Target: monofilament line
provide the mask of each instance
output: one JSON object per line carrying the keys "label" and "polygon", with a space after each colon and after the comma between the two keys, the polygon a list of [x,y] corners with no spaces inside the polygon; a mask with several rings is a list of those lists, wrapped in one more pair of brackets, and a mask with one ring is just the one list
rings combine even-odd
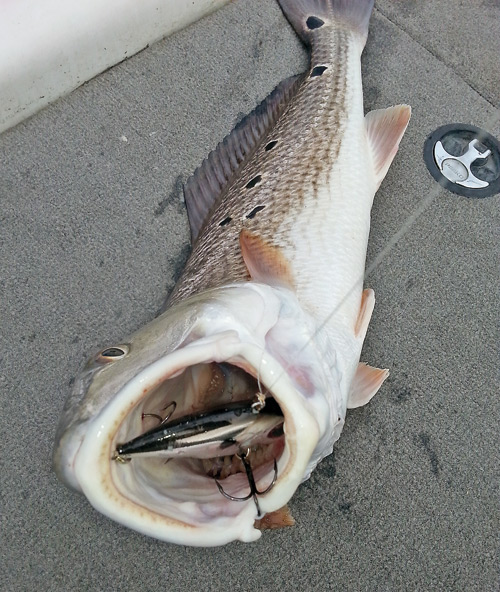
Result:
{"label": "monofilament line", "polygon": [[[356,280],[340,302],[325,318],[314,332],[309,339],[297,352],[284,369],[283,373],[289,369],[303,351],[315,338],[337,312],[342,305],[349,297],[359,284],[365,280],[371,273],[375,271],[386,258],[395,246],[410,230],[414,224],[439,194],[445,192],[442,186],[436,183],[428,194],[417,205],[413,212],[406,218],[401,227],[390,239],[386,245],[369,265],[363,274]],[[486,124],[486,129],[492,129],[498,122],[498,118],[495,114]],[[282,375],[280,374],[268,388],[270,391]]]}

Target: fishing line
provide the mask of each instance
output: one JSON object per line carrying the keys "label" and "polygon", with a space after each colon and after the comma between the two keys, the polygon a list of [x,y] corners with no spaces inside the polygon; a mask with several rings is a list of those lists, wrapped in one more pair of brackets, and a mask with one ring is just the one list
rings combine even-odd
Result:
{"label": "fishing line", "polygon": [[418,206],[408,217],[404,222],[401,228],[394,234],[386,245],[373,261],[366,269],[364,273],[353,283],[351,288],[347,291],[342,299],[323,320],[305,343],[299,349],[284,368],[282,372],[276,377],[272,385],[268,386],[270,391],[274,385],[288,370],[297,360],[300,354],[302,353],[324,328],[347,300],[360,283],[364,281],[370,274],[378,268],[392,250],[397,243],[411,228],[416,221],[443,189],[439,184],[422,200]]}
{"label": "fishing line", "polygon": [[[427,195],[426,197],[422,199],[410,215],[406,218],[401,227],[391,238],[385,246],[365,270],[365,272],[354,282],[352,286],[340,301],[324,319],[306,342],[296,353],[269,387],[269,391],[292,365],[303,351],[310,344],[329,322],[354,291],[360,282],[364,282],[367,277],[380,266],[395,246],[409,231],[418,219],[439,194],[445,191],[441,185],[436,184]],[[490,129],[497,124],[500,120],[495,114],[486,124],[485,129]]]}
{"label": "fishing line", "polygon": [[257,372],[257,381],[258,385],[259,393],[262,393],[262,388],[260,380],[260,376],[262,363],[265,350],[263,347]]}

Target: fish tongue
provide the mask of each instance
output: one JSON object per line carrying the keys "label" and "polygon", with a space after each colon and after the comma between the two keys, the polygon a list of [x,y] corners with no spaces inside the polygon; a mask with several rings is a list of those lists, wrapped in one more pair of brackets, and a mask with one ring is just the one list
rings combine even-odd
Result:
{"label": "fish tongue", "polygon": [[236,401],[251,399],[255,394],[257,387],[255,379],[240,368],[231,364],[214,362],[206,364],[201,364],[190,368],[191,377],[190,382],[183,405],[184,411],[188,413],[205,411]]}
{"label": "fish tongue", "polygon": [[226,402],[227,394],[224,398],[225,390],[225,374],[217,363],[193,365],[189,370],[190,374],[190,381],[188,386],[183,404],[185,410],[206,409],[216,400],[219,405]]}

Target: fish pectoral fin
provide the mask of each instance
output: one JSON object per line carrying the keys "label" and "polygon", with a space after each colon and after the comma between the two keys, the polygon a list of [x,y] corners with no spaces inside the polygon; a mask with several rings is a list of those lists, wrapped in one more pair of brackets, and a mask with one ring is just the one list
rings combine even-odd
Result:
{"label": "fish pectoral fin", "polygon": [[385,109],[370,111],[365,117],[365,122],[368,138],[372,153],[375,174],[378,188],[385,177],[388,170],[397,152],[399,145],[410,119],[411,113],[411,107],[407,105],[398,105]]}
{"label": "fish pectoral fin", "polygon": [[240,233],[239,239],[242,256],[245,264],[252,280],[268,285],[275,286],[280,286],[293,289],[295,284],[289,262],[284,256],[279,247],[273,246],[257,235],[244,228]]}
{"label": "fish pectoral fin", "polygon": [[369,402],[378,391],[389,374],[389,370],[376,368],[370,366],[364,363],[359,363],[351,386],[347,403],[347,408],[352,409],[362,406]]}
{"label": "fish pectoral fin", "polygon": [[373,289],[366,289],[362,291],[361,302],[359,311],[355,326],[355,336],[359,339],[364,340],[368,327],[373,311],[375,303],[375,295]]}
{"label": "fish pectoral fin", "polygon": [[278,510],[266,514],[261,518],[255,521],[254,527],[260,530],[277,529],[295,525],[295,521],[287,505],[286,505]]}

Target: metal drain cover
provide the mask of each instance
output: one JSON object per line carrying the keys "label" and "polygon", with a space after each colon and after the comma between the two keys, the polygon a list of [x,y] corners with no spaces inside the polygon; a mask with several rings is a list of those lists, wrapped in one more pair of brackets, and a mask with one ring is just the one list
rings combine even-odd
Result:
{"label": "metal drain cover", "polygon": [[448,190],[457,194],[468,197],[485,198],[500,192],[500,142],[488,132],[474,126],[463,124],[452,124],[440,127],[427,137],[424,147],[424,160],[429,171],[436,180]]}

